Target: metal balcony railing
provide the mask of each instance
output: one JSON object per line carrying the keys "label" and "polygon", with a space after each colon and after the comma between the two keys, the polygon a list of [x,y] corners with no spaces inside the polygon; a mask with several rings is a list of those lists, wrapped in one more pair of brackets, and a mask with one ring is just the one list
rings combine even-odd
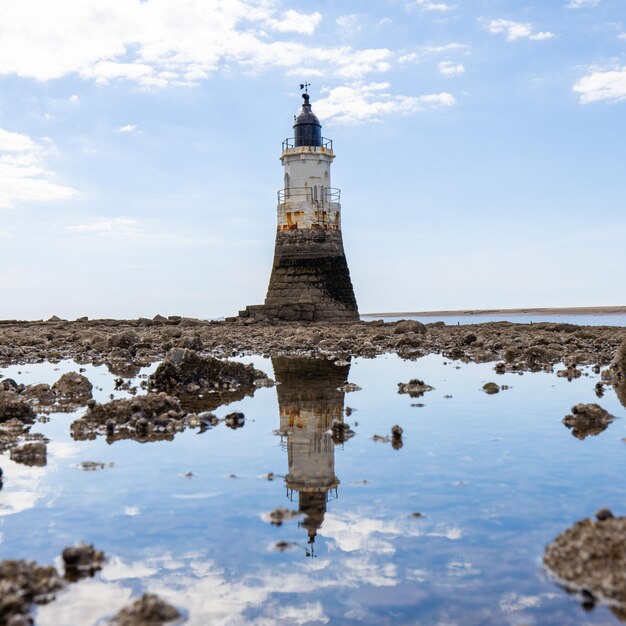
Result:
{"label": "metal balcony railing", "polygon": [[[282,150],[284,151],[289,148],[297,147],[295,143],[295,137],[291,137],[286,139],[282,142]],[[322,137],[322,144],[319,146],[332,151],[333,147],[333,143],[331,139],[326,138]]]}
{"label": "metal balcony railing", "polygon": [[340,202],[341,190],[337,188],[321,187],[314,186],[312,187],[294,187],[282,189],[278,191],[278,203],[283,204],[290,200],[295,202],[302,201],[308,201],[323,205]]}

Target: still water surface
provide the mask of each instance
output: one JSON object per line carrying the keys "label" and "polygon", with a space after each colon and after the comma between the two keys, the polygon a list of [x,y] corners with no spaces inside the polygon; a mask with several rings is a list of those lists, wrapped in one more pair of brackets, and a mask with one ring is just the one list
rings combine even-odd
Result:
{"label": "still water surface", "polygon": [[[202,433],[189,429],[168,442],[73,441],[69,424],[81,414],[57,414],[30,429],[49,437],[47,466],[30,468],[0,457],[5,479],[0,496],[0,558],[25,558],[58,565],[62,548],[83,539],[109,555],[102,573],[70,587],[54,602],[37,610],[38,626],[98,625],[137,595],[150,590],[185,611],[189,624],[327,624],[514,625],[615,624],[618,620],[603,606],[587,614],[576,600],[553,583],[541,567],[543,547],[572,523],[607,505],[623,515],[626,423],[619,419],[597,436],[578,441],[560,421],[576,402],[596,402],[593,373],[571,382],[546,373],[494,375],[493,364],[456,364],[434,355],[412,362],[389,356],[338,366],[326,361],[246,358],[281,383],[215,412],[220,417],[234,410],[245,413],[245,427],[233,430],[221,424]],[[5,368],[0,373],[25,383],[55,382],[64,371],[77,371],[76,363],[64,362]],[[114,392],[113,376],[103,367],[86,368],[100,402]],[[417,400],[397,393],[397,383],[418,377],[436,388]],[[335,444],[328,429],[342,415],[357,434],[343,444]],[[387,435],[396,423],[404,429],[402,448],[371,440],[374,435]],[[280,506],[301,513],[278,526],[270,523],[269,513]],[[598,402],[611,413],[622,417],[625,411],[611,390]],[[491,379],[511,388],[489,397],[480,390]],[[82,471],[77,465],[85,460],[113,464],[97,471]],[[347,379],[363,389],[345,394],[336,388]]]}

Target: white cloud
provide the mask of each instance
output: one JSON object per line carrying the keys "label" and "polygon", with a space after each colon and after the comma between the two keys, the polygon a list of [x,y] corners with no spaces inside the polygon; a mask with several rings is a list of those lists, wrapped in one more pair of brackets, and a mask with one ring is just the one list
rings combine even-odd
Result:
{"label": "white cloud", "polygon": [[448,77],[451,77],[459,75],[465,72],[465,68],[463,64],[456,64],[451,61],[441,61],[438,65],[438,69],[441,75]]}
{"label": "white cloud", "polygon": [[550,39],[556,36],[552,32],[536,32],[531,24],[527,23],[523,23],[505,19],[495,19],[488,21],[487,26],[488,30],[493,34],[505,33],[508,41],[513,41],[521,39],[527,39],[540,41]]}
{"label": "white cloud", "polygon": [[430,0],[415,0],[416,4],[424,11],[432,11],[445,12],[451,10],[451,6],[445,3],[441,2],[434,2]]}
{"label": "white cloud", "polygon": [[336,20],[337,25],[344,29],[349,30],[354,32],[360,30],[359,17],[355,14],[351,14],[347,15],[339,16]]}
{"label": "white cloud", "polygon": [[310,14],[303,13],[290,9],[284,13],[281,19],[269,19],[267,23],[273,29],[280,32],[294,32],[308,35],[312,35],[323,17],[318,11]]}
{"label": "white cloud", "polygon": [[79,96],[76,94],[72,94],[68,100],[70,103],[74,103],[79,101]]}
{"label": "white cloud", "polygon": [[465,44],[453,42],[451,43],[439,46],[431,46],[426,48],[426,51],[430,53],[440,53],[465,50],[469,47]]}
{"label": "white cloud", "polygon": [[622,33],[618,36],[620,38],[618,39],[626,40],[626,33]]}
{"label": "white cloud", "polygon": [[121,133],[131,133],[135,132],[137,128],[137,124],[128,124],[122,126],[118,128],[118,132]]}
{"label": "white cloud", "polygon": [[[76,234],[95,235],[128,236],[137,234],[140,232],[137,220],[135,220],[124,217],[112,218],[114,219],[93,221],[87,223],[68,226],[65,229]],[[125,510],[125,514],[130,515],[139,513],[133,513],[134,507],[127,507],[130,513]]]}
{"label": "white cloud", "polygon": [[395,114],[407,114],[430,108],[438,108],[455,104],[455,98],[449,93],[430,94],[419,96],[409,96],[393,95],[388,93],[389,83],[381,83],[357,84],[350,86],[343,86],[324,90],[328,95],[315,103],[315,109],[320,118],[340,124],[351,124],[380,119],[386,115]]}
{"label": "white cloud", "polygon": [[409,53],[401,55],[398,58],[398,62],[401,63],[406,63],[415,62],[419,60],[420,58],[418,54],[414,52],[413,53]]}
{"label": "white cloud", "polygon": [[54,182],[54,173],[44,167],[46,160],[55,150],[54,143],[45,137],[40,144],[28,136],[0,129],[0,208],[9,208],[15,206],[18,202],[66,200],[76,196],[78,192],[72,188]]}
{"label": "white cloud", "polygon": [[22,0],[5,8],[0,26],[0,74],[10,74],[42,80],[54,79],[73,74],[102,83],[118,80],[130,80],[147,87],[164,87],[168,85],[192,85],[224,67],[240,66],[257,71],[277,67],[289,71],[305,66],[343,77],[360,77],[370,72],[388,71],[392,52],[386,49],[355,49],[349,46],[311,46],[302,42],[277,39],[264,31],[269,29],[279,37],[284,33],[312,34],[322,18],[320,13],[301,13],[292,9],[277,14],[277,2],[265,0],[232,0],[216,2],[198,2],[194,0],[111,0],[104,4],[99,0],[67,0],[62,3]]}
{"label": "white cloud", "polygon": [[599,101],[618,101],[626,99],[626,66],[616,70],[606,71],[595,71],[579,80],[573,87],[574,92],[580,94],[580,101],[584,104]]}
{"label": "white cloud", "polygon": [[588,7],[594,7],[600,4],[600,0],[571,0],[565,7],[569,9],[578,9]]}

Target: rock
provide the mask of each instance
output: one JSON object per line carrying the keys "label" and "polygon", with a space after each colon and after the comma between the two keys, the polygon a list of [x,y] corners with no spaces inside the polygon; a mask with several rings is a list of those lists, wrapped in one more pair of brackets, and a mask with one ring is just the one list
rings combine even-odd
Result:
{"label": "rock", "polygon": [[90,381],[84,376],[75,372],[69,372],[62,375],[60,379],[52,385],[52,390],[57,396],[61,403],[86,404],[92,397],[92,391],[93,387]]}
{"label": "rock", "polygon": [[404,335],[396,342],[395,347],[397,349],[418,348],[422,345],[422,341],[420,336],[415,333],[408,333]]}
{"label": "rock", "polygon": [[493,382],[488,382],[482,388],[484,392],[490,395],[497,394],[500,390],[500,386],[497,384]]}
{"label": "rock", "polygon": [[14,615],[6,622],[6,626],[33,626],[34,623],[32,618],[27,615],[19,614],[21,615]]}
{"label": "rock", "polygon": [[344,443],[355,435],[355,433],[350,427],[350,425],[340,420],[335,419],[331,424],[331,430],[333,441],[338,444]]}
{"label": "rock", "polygon": [[598,510],[595,514],[597,520],[600,521],[605,521],[605,520],[614,518],[614,516],[610,509],[606,508],[603,508]]}
{"label": "rock", "polygon": [[584,439],[588,436],[596,436],[605,430],[613,421],[616,418],[596,403],[586,404],[580,403],[571,408],[572,414],[566,416],[563,420],[564,425],[568,428],[572,430],[572,435],[579,439]]}
{"label": "rock", "polygon": [[618,380],[626,380],[626,339],[624,339],[620,345],[611,364],[610,368]]}
{"label": "rock", "polygon": [[602,519],[594,522],[590,519],[581,520],[561,534],[545,549],[543,559],[546,567],[568,591],[581,594],[582,601],[592,604],[597,600],[611,604],[611,610],[622,615],[626,609],[626,517],[615,517],[607,510],[600,510]]}
{"label": "rock", "polygon": [[12,560],[0,561],[0,623],[8,625],[29,624],[28,612],[32,603],[44,604],[50,600],[56,592],[63,588],[64,584],[56,569],[51,566],[39,566],[34,561]]}
{"label": "rock", "polygon": [[298,511],[282,508],[279,507],[267,515],[266,518],[271,524],[276,526],[280,526],[285,522],[283,521],[293,519],[301,515]]}
{"label": "rock", "polygon": [[109,442],[125,439],[135,439],[143,441],[172,440],[175,432],[185,429],[187,423],[186,418],[187,414],[182,408],[178,399],[163,393],[148,393],[147,395],[129,399],[119,399],[103,404],[95,404],[81,417],[72,423],[70,429],[73,438],[77,440],[95,439],[99,435],[106,435]]}
{"label": "rock", "polygon": [[465,345],[470,345],[476,342],[477,340],[477,336],[473,333],[470,332],[465,334],[461,342]]}
{"label": "rock", "polygon": [[222,361],[212,357],[203,357],[196,352],[185,348],[175,348],[170,350],[161,364],[150,378],[150,386],[154,389],[170,393],[190,391],[190,387],[196,389],[235,389],[239,387],[243,387],[253,392],[255,379],[268,378],[265,374],[256,370],[253,366],[234,362]]}
{"label": "rock", "polygon": [[338,390],[343,392],[346,393],[356,392],[361,390],[361,387],[353,383],[346,382],[346,383],[337,388]]}
{"label": "rock", "polygon": [[418,321],[414,320],[404,320],[397,323],[394,328],[393,333],[395,334],[414,333],[423,334],[427,332],[426,326],[422,323]]}
{"label": "rock", "polygon": [[18,447],[12,448],[10,452],[10,458],[14,461],[29,466],[45,466],[47,462],[47,451],[45,443],[41,442],[35,442],[33,443],[26,443]]}
{"label": "rock", "polygon": [[424,381],[420,379],[412,379],[407,383],[398,383],[398,394],[408,394],[412,398],[417,398],[423,396],[427,392],[433,390],[434,388],[424,383]]}
{"label": "rock", "polygon": [[132,330],[124,330],[109,337],[108,344],[109,348],[119,348],[128,349],[134,346],[140,342],[140,338],[136,332]]}
{"label": "rock", "polygon": [[225,416],[224,421],[227,426],[232,429],[242,428],[245,424],[245,417],[243,413],[237,412],[232,412]]}
{"label": "rock", "polygon": [[178,610],[165,602],[157,596],[153,594],[145,594],[129,606],[119,611],[115,617],[110,623],[114,626],[161,626],[179,619],[182,617]]}
{"label": "rock", "polygon": [[[0,422],[16,418],[22,420],[33,418],[35,414],[27,398],[21,397],[16,391],[0,391]],[[6,383],[8,381],[2,381]]]}
{"label": "rock", "polygon": [[201,351],[203,348],[203,343],[200,337],[196,335],[191,336],[189,335],[181,338],[178,343],[179,347],[188,349],[196,351]]}
{"label": "rock", "polygon": [[397,450],[403,448],[403,439],[402,441],[403,429],[398,425],[394,425],[391,430],[391,442],[393,449]]}
{"label": "rock", "polygon": [[31,405],[36,406],[40,410],[44,410],[53,406],[56,401],[56,395],[49,384],[36,384],[34,385],[28,385],[23,392],[23,396],[30,401]]}
{"label": "rock", "polygon": [[556,373],[558,377],[566,378],[570,381],[574,379],[578,378],[582,376],[582,372],[574,366],[571,366],[564,370],[560,370]]}
{"label": "rock", "polygon": [[73,582],[86,577],[93,576],[95,572],[101,569],[105,558],[103,552],[95,550],[92,544],[79,544],[63,549],[62,556],[65,567],[65,578]]}

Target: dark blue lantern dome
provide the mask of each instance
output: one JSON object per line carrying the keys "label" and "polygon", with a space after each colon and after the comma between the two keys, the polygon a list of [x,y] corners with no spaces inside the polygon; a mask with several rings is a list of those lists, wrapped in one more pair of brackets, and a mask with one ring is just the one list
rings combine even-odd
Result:
{"label": "dark blue lantern dome", "polygon": [[313,146],[322,147],[321,125],[318,118],[312,111],[308,93],[304,93],[302,97],[304,101],[302,107],[300,114],[296,118],[293,126],[295,139],[295,147],[308,146]]}

